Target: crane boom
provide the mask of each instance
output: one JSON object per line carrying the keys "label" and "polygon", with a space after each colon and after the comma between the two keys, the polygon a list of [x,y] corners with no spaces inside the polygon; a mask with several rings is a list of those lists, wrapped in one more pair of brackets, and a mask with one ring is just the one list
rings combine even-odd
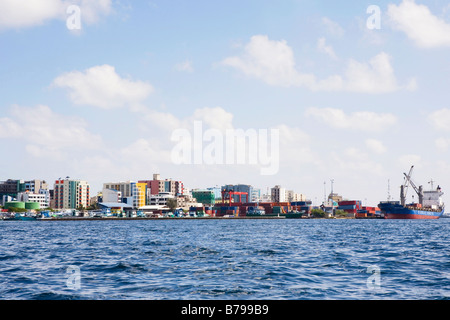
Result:
{"label": "crane boom", "polygon": [[406,199],[406,197],[408,185],[411,185],[414,190],[417,194],[419,198],[419,203],[422,204],[423,204],[423,187],[421,186],[417,187],[411,178],[414,166],[412,166],[408,175],[407,176],[405,172],[404,174],[406,179],[405,184],[403,189],[404,191],[403,195],[403,199]]}

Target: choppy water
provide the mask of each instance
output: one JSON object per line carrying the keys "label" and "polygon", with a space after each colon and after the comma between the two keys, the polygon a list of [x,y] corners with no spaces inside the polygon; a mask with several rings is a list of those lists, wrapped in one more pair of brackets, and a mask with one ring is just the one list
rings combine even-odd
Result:
{"label": "choppy water", "polygon": [[450,219],[420,221],[370,220],[234,220],[221,220],[30,222],[0,221],[0,299],[86,299],[105,300],[114,299],[179,300],[186,299],[229,300],[378,299],[450,299]]}

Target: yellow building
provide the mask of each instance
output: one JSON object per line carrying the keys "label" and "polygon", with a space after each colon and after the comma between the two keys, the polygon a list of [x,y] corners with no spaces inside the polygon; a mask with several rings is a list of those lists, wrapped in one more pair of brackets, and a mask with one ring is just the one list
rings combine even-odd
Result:
{"label": "yellow building", "polygon": [[135,183],[132,188],[133,192],[133,207],[136,208],[140,208],[145,206],[146,204],[146,192],[147,184],[145,183]]}

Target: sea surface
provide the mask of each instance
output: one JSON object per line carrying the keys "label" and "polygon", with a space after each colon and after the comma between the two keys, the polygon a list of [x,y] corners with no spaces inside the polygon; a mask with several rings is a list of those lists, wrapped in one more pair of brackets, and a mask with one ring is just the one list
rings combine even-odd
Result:
{"label": "sea surface", "polygon": [[86,221],[0,221],[0,300],[64,300],[68,299],[111,300],[329,300],[431,300],[450,299],[450,219],[427,220],[246,220],[223,219],[217,220]]}

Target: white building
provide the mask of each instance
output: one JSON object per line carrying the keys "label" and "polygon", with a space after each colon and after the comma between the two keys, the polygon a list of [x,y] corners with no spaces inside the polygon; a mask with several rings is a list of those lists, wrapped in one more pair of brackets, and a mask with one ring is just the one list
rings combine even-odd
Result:
{"label": "white building", "polygon": [[38,194],[27,191],[28,192],[24,192],[18,193],[17,200],[23,202],[35,202],[40,204],[40,209],[48,208],[49,206],[49,200],[47,196],[46,198],[46,194]]}
{"label": "white building", "polygon": [[122,192],[114,189],[103,189],[102,192],[102,202],[107,203],[121,203],[122,201]]}
{"label": "white building", "polygon": [[287,201],[290,202],[295,202],[306,201],[306,197],[302,194],[296,193],[294,191],[290,190],[286,192]]}
{"label": "white building", "polygon": [[286,189],[278,185],[277,185],[273,188],[271,188],[271,198],[272,202],[287,202],[288,200],[287,201]]}
{"label": "white building", "polygon": [[151,206],[167,206],[167,201],[170,199],[175,199],[175,196],[171,194],[173,193],[167,192],[162,192],[157,195],[150,195],[148,204]]}

